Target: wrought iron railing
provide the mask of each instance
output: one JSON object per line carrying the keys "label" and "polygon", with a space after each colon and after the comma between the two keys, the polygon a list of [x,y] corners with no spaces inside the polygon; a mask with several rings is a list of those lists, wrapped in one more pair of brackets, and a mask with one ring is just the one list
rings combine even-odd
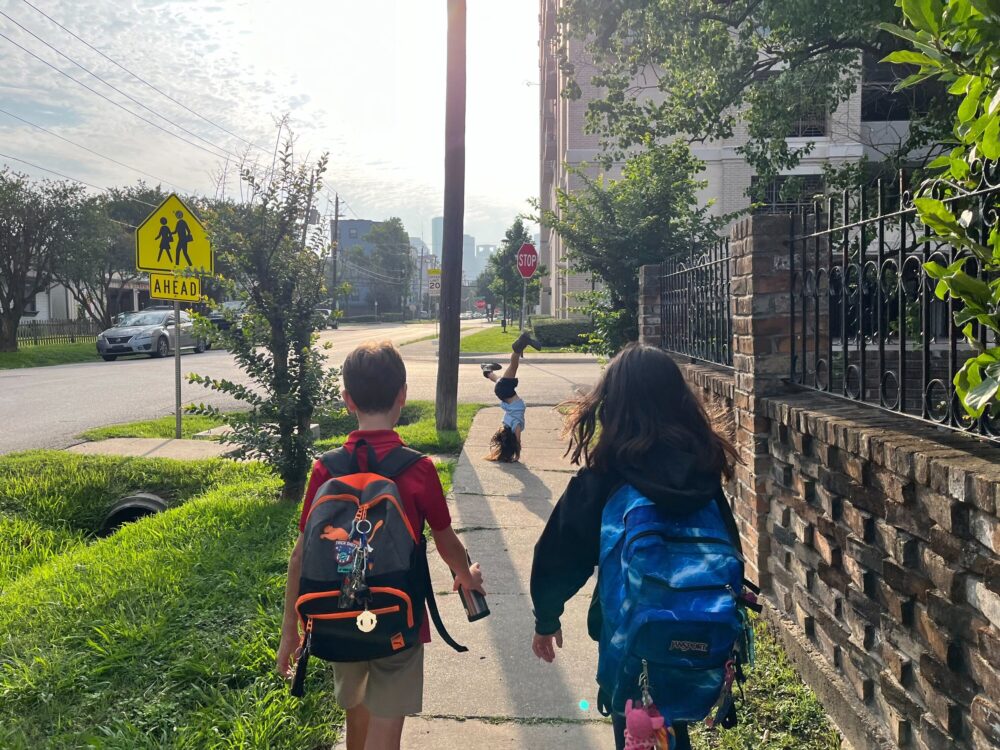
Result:
{"label": "wrought iron railing", "polygon": [[[1000,440],[1000,424],[988,417],[970,419],[960,403],[953,384],[955,374],[975,351],[952,321],[962,302],[935,296],[936,281],[925,274],[924,263],[934,260],[946,266],[963,256],[962,252],[935,238],[921,222],[901,178],[897,184],[846,192],[815,205],[811,213],[794,216],[789,258],[791,273],[791,381],[799,385],[945,427]],[[984,178],[979,189],[956,196],[954,186],[947,186],[940,194],[957,216],[970,209],[970,231],[984,243],[996,221],[1000,186]],[[980,345],[996,344],[996,337],[983,326],[975,326],[972,333]],[[969,257],[965,271],[983,277],[975,258]]]}
{"label": "wrought iron railing", "polygon": [[730,257],[728,240],[720,240],[706,252],[667,260],[662,264],[660,282],[661,348],[689,358],[731,367],[733,362],[730,281]]}

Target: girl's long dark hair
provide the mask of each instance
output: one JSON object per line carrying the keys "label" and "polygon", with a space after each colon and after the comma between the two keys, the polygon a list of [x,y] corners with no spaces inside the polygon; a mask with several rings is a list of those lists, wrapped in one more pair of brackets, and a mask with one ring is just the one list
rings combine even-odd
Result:
{"label": "girl's long dark hair", "polygon": [[699,469],[731,478],[733,462],[739,459],[730,441],[715,431],[702,405],[689,388],[676,364],[667,353],[657,348],[633,343],[625,347],[608,365],[600,381],[590,393],[572,402],[566,430],[570,440],[566,453],[573,462],[601,472],[616,467],[640,468],[650,452],[658,445],[666,445],[695,455]]}

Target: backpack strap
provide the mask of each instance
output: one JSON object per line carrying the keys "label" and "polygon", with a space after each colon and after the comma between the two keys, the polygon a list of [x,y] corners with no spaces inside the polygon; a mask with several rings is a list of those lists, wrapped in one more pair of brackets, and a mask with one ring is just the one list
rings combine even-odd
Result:
{"label": "backpack strap", "polygon": [[459,653],[466,653],[470,649],[457,643],[450,635],[444,625],[439,612],[433,589],[427,555],[427,544],[426,539],[422,539],[420,546],[421,551],[420,556],[424,572],[426,592],[426,601],[429,613],[436,630],[446,644]]}
{"label": "backpack strap", "polygon": [[366,470],[390,478],[396,477],[425,456],[420,452],[404,446],[399,446],[393,449],[380,460],[372,446],[366,440],[362,439],[356,443],[353,451],[349,451],[345,446],[321,455],[320,460],[332,477],[337,477],[360,472],[359,451],[366,451]]}

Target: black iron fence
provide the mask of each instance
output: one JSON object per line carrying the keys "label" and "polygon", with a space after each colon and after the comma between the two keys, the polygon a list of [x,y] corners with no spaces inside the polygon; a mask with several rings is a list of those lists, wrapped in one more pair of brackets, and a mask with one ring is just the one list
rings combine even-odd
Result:
{"label": "black iron fence", "polygon": [[662,264],[660,280],[661,348],[693,359],[733,367],[729,242],[723,238],[706,252],[667,260]]}
{"label": "black iron fence", "polygon": [[[960,250],[934,238],[921,222],[900,177],[898,184],[849,191],[816,204],[810,213],[794,216],[790,252],[791,280],[791,380],[799,385],[946,427],[1000,440],[1000,424],[987,417],[971,419],[960,404],[953,382],[956,373],[975,351],[952,321],[962,302],[935,296],[936,281],[925,273],[924,263],[932,260],[946,266],[964,256]],[[956,196],[951,188],[940,195],[955,214],[968,216],[970,232],[984,244],[997,219],[1000,186],[984,178],[979,190]],[[996,344],[996,335],[974,324],[973,337],[983,346]],[[967,273],[985,277],[974,257],[966,262]]]}
{"label": "black iron fence", "polygon": [[93,342],[102,329],[100,324],[88,319],[79,320],[52,320],[23,322],[18,326],[17,337],[19,345],[28,346],[65,343],[86,342]]}

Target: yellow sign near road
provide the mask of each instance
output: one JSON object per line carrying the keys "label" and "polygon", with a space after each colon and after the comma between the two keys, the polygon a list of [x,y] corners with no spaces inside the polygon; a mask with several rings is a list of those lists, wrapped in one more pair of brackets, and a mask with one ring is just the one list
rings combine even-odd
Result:
{"label": "yellow sign near road", "polygon": [[198,273],[209,274],[214,273],[214,256],[204,228],[192,211],[173,193],[139,225],[136,231],[136,266],[138,270],[156,272],[194,271]]}
{"label": "yellow sign near road", "polygon": [[150,273],[150,297],[156,299],[165,299],[198,302],[202,300],[200,281],[198,277]]}

